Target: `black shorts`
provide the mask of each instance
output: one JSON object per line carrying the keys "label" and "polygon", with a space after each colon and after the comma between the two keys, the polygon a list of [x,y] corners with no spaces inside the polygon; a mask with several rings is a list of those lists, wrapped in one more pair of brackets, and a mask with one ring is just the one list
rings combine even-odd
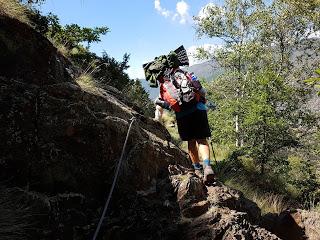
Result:
{"label": "black shorts", "polygon": [[178,119],[177,120],[178,130],[181,140],[186,141],[198,139],[204,139],[208,137],[211,137],[210,127],[209,127],[207,115],[207,111],[203,110],[198,110],[198,109],[193,112],[185,116]]}

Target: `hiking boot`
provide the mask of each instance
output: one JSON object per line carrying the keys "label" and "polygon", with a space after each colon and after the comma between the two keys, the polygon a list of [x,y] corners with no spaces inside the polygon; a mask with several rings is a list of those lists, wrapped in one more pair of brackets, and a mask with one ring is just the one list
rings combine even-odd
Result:
{"label": "hiking boot", "polygon": [[190,175],[194,175],[195,174],[195,170],[192,168],[187,168],[186,171],[187,174]]}
{"label": "hiking boot", "polygon": [[195,175],[196,175],[201,179],[202,179],[204,175],[203,174],[203,169],[202,168],[200,169],[195,169],[195,173],[194,171]]}
{"label": "hiking boot", "polygon": [[204,172],[203,181],[205,185],[210,185],[215,183],[216,182],[214,173],[212,167],[209,165],[208,165],[204,167]]}

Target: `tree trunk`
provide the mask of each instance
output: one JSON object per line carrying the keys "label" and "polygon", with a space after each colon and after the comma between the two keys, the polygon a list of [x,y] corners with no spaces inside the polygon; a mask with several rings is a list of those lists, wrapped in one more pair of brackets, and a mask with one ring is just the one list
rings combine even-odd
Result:
{"label": "tree trunk", "polygon": [[235,117],[235,125],[236,139],[236,144],[235,142],[236,147],[239,147],[240,146],[239,135],[239,117],[237,114]]}

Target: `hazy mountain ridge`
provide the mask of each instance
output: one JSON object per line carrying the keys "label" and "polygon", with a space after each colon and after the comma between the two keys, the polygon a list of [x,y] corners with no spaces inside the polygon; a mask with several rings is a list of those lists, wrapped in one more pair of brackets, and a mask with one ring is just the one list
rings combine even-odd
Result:
{"label": "hazy mountain ridge", "polygon": [[214,79],[222,70],[221,68],[215,60],[210,60],[205,62],[186,67],[183,67],[183,69],[189,72],[193,72],[198,78],[204,78],[208,81],[210,81]]}
{"label": "hazy mountain ridge", "polygon": [[[320,38],[310,38],[312,39],[307,39],[301,44],[294,48],[292,53],[290,59],[293,64],[294,71],[288,76],[292,81],[297,81],[295,73],[300,72],[298,73],[306,72],[300,77],[306,79],[307,79],[309,74],[319,67],[320,67]],[[182,68],[189,72],[193,72],[198,78],[203,78],[208,81],[211,81],[224,71],[215,60],[210,60],[205,62]],[[148,82],[144,79],[140,79],[141,83],[145,90],[149,93],[150,99],[155,99],[159,94],[159,88],[151,88]],[[314,106],[314,109],[320,106],[319,98],[312,100],[310,104]]]}
{"label": "hazy mountain ridge", "polygon": [[[308,79],[311,75],[315,76],[315,70],[320,68],[320,38],[311,38],[309,39],[305,39],[303,42],[293,49],[290,59],[292,63],[292,70],[288,76],[288,81],[296,81],[299,83],[303,83],[304,80]],[[312,94],[310,100],[307,102],[306,107],[314,112],[320,111],[320,98],[316,94]],[[315,88],[314,93],[317,92]]]}

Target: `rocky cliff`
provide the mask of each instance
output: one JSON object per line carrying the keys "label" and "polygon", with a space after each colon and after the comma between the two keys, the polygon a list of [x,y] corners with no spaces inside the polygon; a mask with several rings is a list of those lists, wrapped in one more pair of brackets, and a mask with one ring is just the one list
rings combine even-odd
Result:
{"label": "rocky cliff", "polygon": [[[28,26],[16,20],[0,15],[0,131],[1,135],[0,148],[0,239],[91,239],[97,225],[110,188],[132,117],[135,117],[126,147],[119,178],[112,199],[110,207],[99,236],[101,239],[279,239],[272,231],[285,239],[290,239],[281,231],[283,222],[278,216],[273,216],[271,223],[276,223],[275,227],[260,216],[260,211],[256,205],[243,197],[241,193],[220,184],[215,186],[205,187],[201,180],[188,169],[189,161],[186,154],[170,142],[170,135],[162,125],[138,113],[128,106],[124,97],[116,90],[112,88],[101,89],[79,85],[73,80],[77,71],[68,60],[58,53],[56,48],[45,38]],[[307,233],[311,240],[319,235],[319,228],[310,228],[310,216],[302,212],[294,218],[289,212],[286,216],[293,220],[293,224],[299,231],[298,239],[305,239]]]}

